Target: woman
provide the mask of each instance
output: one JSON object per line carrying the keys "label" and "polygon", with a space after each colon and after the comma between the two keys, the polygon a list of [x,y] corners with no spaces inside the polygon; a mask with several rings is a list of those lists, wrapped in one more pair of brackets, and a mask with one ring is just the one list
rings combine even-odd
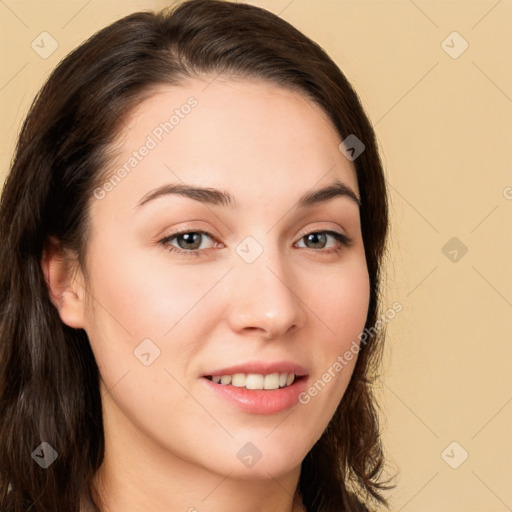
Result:
{"label": "woman", "polygon": [[0,507],[2,511],[261,510],[324,512],[364,510],[376,503],[384,503],[383,456],[372,389],[383,341],[382,332],[373,328],[379,312],[379,277],[388,221],[385,184],[374,133],[356,95],[342,73],[321,48],[280,18],[255,6],[211,0],[191,0],[166,13],[135,13],[98,32],[60,63],[38,95],[24,124],[0,203],[1,257],[0,422]]}

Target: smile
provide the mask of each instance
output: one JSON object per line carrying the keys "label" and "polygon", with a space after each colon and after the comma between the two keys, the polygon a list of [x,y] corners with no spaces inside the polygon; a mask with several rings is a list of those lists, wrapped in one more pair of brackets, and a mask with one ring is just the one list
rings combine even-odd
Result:
{"label": "smile", "polygon": [[252,373],[247,374],[243,373],[236,373],[232,375],[226,375],[207,376],[205,377],[217,384],[227,385],[254,390],[273,390],[290,386],[297,378],[301,378],[292,373],[276,373],[267,374],[267,375]]}

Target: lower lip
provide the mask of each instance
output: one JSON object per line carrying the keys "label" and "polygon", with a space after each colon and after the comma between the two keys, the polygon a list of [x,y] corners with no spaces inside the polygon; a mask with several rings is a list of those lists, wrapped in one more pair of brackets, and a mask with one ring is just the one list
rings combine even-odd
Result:
{"label": "lower lip", "polygon": [[207,378],[203,378],[205,385],[219,396],[246,412],[266,415],[279,413],[292,407],[298,403],[298,397],[306,388],[307,377],[305,376],[292,383],[289,387],[272,390],[249,390],[244,387],[237,387],[230,385],[217,384]]}

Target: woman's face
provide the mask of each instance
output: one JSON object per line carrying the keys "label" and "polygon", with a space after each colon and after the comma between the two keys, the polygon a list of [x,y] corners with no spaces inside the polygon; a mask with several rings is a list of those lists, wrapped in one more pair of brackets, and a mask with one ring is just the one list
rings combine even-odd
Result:
{"label": "woman's face", "polygon": [[[82,324],[87,333],[101,374],[107,447],[116,445],[127,463],[174,467],[178,464],[242,478],[274,478],[297,468],[329,422],[348,385],[357,358],[339,360],[355,343],[364,327],[369,301],[369,283],[357,203],[347,190],[359,197],[354,165],[338,149],[341,139],[322,110],[296,93],[267,83],[217,78],[214,82],[195,80],[182,87],[162,87],[133,111],[125,124],[108,180],[95,190],[90,209],[91,233],[86,260],[89,307],[84,307]],[[257,390],[244,387],[276,387],[288,378],[274,374],[300,375],[288,388]],[[321,189],[341,183],[337,193],[300,201]],[[175,186],[209,189],[205,192],[170,193]],[[232,201],[218,199],[227,193]],[[253,374],[246,381],[240,374]]]}

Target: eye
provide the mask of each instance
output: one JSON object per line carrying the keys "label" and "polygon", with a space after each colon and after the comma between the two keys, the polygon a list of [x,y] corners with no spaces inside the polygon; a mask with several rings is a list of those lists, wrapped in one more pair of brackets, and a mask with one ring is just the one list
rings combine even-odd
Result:
{"label": "eye", "polygon": [[[318,231],[316,232],[312,232],[303,236],[298,243],[304,240],[307,248],[314,249],[318,249],[328,253],[333,252],[339,252],[344,247],[350,246],[351,242],[350,238],[341,233],[333,231]],[[335,241],[333,246],[324,250],[330,238],[335,240]]]}
{"label": "eye", "polygon": [[[223,248],[223,244],[215,240],[213,236],[204,231],[188,231],[175,232],[158,242],[171,252],[187,256],[201,256],[206,254],[207,249],[212,248]],[[343,248],[351,245],[351,239],[344,234],[334,231],[317,231],[306,234],[296,243],[298,244],[305,239],[306,244],[305,248],[316,250],[316,252],[326,253],[339,252]],[[334,239],[334,243],[329,247],[327,246],[330,239]],[[208,245],[207,240],[214,241],[208,248],[204,244]]]}
{"label": "eye", "polygon": [[[193,256],[201,256],[208,247],[205,247],[203,243],[206,239],[215,240],[209,233],[202,231],[183,231],[174,233],[158,242],[161,244],[171,252]],[[217,247],[222,245],[215,241],[211,247]],[[178,246],[177,247],[170,242],[175,240]]]}

